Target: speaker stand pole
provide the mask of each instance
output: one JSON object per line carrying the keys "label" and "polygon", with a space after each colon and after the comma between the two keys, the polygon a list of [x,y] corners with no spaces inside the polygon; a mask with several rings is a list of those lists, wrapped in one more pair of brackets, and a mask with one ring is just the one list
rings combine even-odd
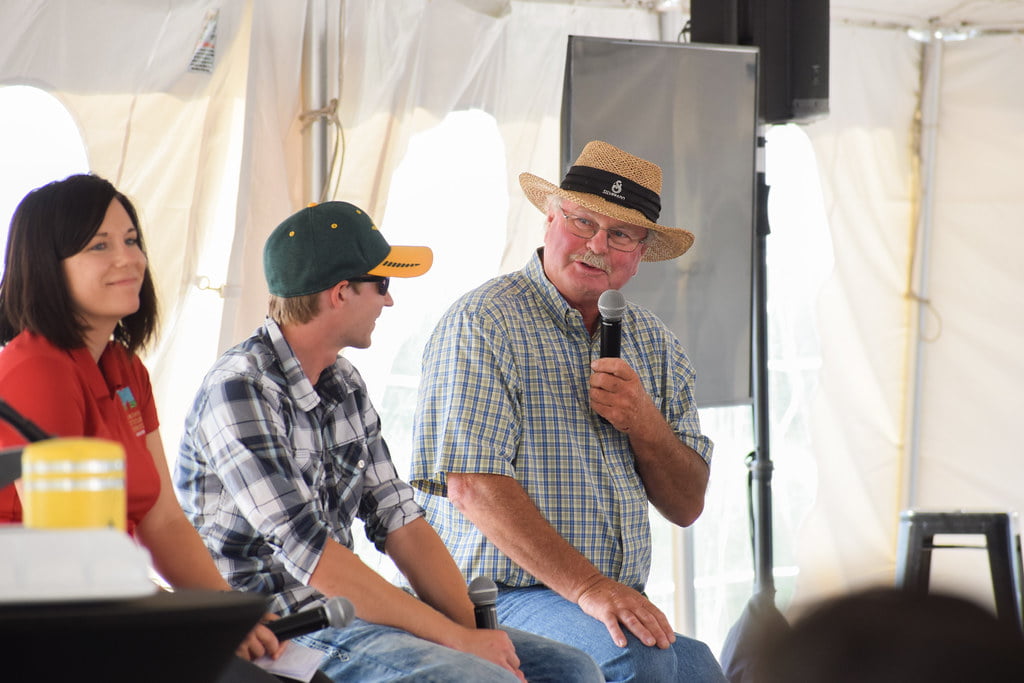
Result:
{"label": "speaker stand pole", "polygon": [[770,229],[768,217],[768,191],[764,162],[766,142],[763,124],[758,132],[757,145],[756,202],[752,289],[753,306],[752,337],[753,344],[752,355],[753,420],[755,435],[755,450],[748,462],[751,485],[755,596],[774,601],[775,591],[773,568],[771,483],[773,468],[770,453],[770,423],[768,391],[767,310],[767,263],[766,242]]}

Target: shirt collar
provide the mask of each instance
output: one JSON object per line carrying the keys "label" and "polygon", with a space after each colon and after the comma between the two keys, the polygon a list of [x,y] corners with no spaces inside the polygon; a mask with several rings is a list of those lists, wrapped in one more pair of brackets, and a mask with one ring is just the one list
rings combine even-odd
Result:
{"label": "shirt collar", "polygon": [[525,277],[532,285],[542,305],[559,327],[567,332],[580,329],[583,325],[582,316],[577,310],[571,307],[555,286],[546,276],[543,267],[543,246],[536,250],[523,270]]}
{"label": "shirt collar", "polygon": [[113,353],[109,342],[98,362],[93,358],[88,348],[83,346],[71,349],[67,352],[76,364],[83,370],[92,396],[97,399],[109,398],[122,381],[115,363],[103,362],[108,359],[108,354]]}
{"label": "shirt collar", "polygon": [[266,317],[263,326],[263,334],[277,358],[287,391],[300,409],[306,412],[310,411],[320,402],[320,398],[313,385],[303,371],[300,363],[276,322],[271,317]]}
{"label": "shirt collar", "polygon": [[332,403],[340,403],[347,394],[356,389],[345,380],[336,363],[323,370],[315,386],[308,378],[294,352],[277,323],[271,317],[265,317],[263,333],[277,357],[288,392],[301,410],[308,412],[325,400],[330,409]]}

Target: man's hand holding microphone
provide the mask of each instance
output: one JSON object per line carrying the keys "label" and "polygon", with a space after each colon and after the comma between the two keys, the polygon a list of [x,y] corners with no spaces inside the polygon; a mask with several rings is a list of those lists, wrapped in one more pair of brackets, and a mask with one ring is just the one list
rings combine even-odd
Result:
{"label": "man's hand holding microphone", "polygon": [[642,424],[644,414],[656,409],[634,370],[620,356],[622,319],[626,308],[626,300],[619,290],[607,290],[599,296],[598,307],[600,315],[600,357],[591,363],[590,396],[592,408],[603,420],[622,432],[629,433]]}

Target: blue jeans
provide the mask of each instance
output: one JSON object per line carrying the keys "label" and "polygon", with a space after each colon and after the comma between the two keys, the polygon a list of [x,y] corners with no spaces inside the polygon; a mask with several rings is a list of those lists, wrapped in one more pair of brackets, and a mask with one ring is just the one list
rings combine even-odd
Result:
{"label": "blue jeans", "polygon": [[[296,638],[296,642],[321,651],[326,655],[319,669],[334,681],[414,681],[418,683],[514,682],[518,680],[512,673],[484,659],[430,642],[399,629],[367,622],[357,618],[344,629],[330,628]],[[530,683],[546,681],[553,683],[598,683],[605,680],[591,658],[579,650],[545,638],[512,629],[503,629],[509,634],[521,662],[520,668]]]}
{"label": "blue jeans", "polygon": [[583,612],[577,605],[566,600],[551,590],[542,586],[523,588],[499,587],[497,606],[499,620],[503,626],[520,629],[550,638],[583,650],[598,663],[607,681],[673,681],[725,683],[726,679],[720,666],[708,647],[702,642],[676,634],[676,641],[666,650],[644,644],[623,627],[628,642],[627,647],[621,648],[614,644],[604,624]]}

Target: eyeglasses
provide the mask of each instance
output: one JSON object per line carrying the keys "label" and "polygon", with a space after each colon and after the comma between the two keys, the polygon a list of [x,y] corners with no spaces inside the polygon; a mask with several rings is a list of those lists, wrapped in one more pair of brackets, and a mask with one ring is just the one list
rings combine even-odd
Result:
{"label": "eyeglasses", "polygon": [[367,275],[365,276],[348,278],[349,282],[371,282],[377,284],[377,290],[380,295],[383,296],[387,294],[391,278],[383,276],[377,276]]}
{"label": "eyeglasses", "polygon": [[589,219],[567,214],[563,209],[562,214],[569,231],[576,236],[587,240],[591,239],[601,230],[605,231],[609,247],[622,252],[634,252],[639,245],[646,242],[648,236],[645,232],[644,237],[638,237],[635,233],[627,231],[621,228],[601,228]]}

